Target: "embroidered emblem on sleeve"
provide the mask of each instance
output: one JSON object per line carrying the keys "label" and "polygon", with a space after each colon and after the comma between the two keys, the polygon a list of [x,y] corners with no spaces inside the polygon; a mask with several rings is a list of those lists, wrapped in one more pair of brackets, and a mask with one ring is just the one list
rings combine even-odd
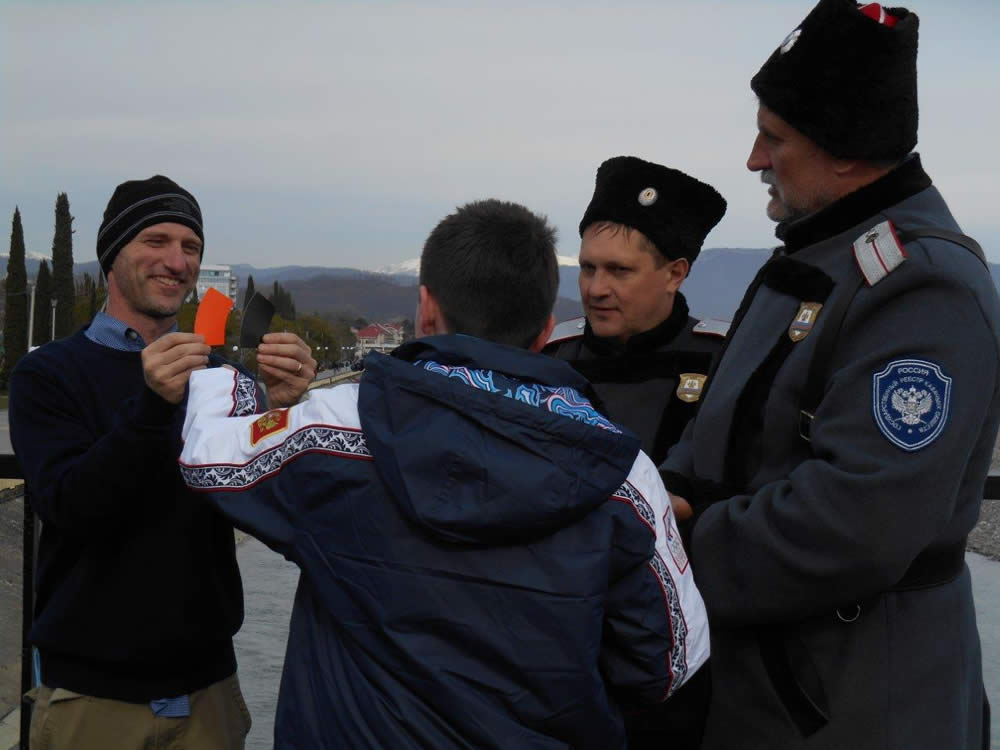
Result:
{"label": "embroidered emblem on sleeve", "polygon": [[674,533],[676,528],[671,522],[672,511],[668,509],[664,516],[663,521],[665,526],[667,545],[675,564],[682,574],[686,571],[689,563],[689,559],[685,550],[684,551],[683,543],[678,533]]}
{"label": "embroidered emblem on sleeve", "polygon": [[288,408],[270,411],[251,423],[251,446],[254,446],[263,439],[267,437],[281,432],[287,429],[289,424]]}
{"label": "embroidered emblem on sleeve", "polygon": [[681,373],[679,376],[679,381],[676,393],[678,398],[688,403],[693,403],[700,399],[707,376],[708,375],[697,373]]}
{"label": "embroidered emblem on sleeve", "polygon": [[877,225],[856,240],[853,245],[855,258],[869,287],[878,283],[904,262],[906,257],[903,247],[898,238],[894,227],[889,220]]}
{"label": "embroidered emblem on sleeve", "polygon": [[823,306],[821,303],[809,302],[802,302],[796,315],[788,330],[789,338],[794,342],[799,342],[808,336],[814,325]]}
{"label": "embroidered emblem on sleeve", "polygon": [[883,435],[893,444],[906,451],[915,451],[925,447],[939,437],[948,420],[952,378],[946,375],[938,365],[923,360],[907,359],[890,362],[886,368],[873,376],[873,409],[875,421]]}

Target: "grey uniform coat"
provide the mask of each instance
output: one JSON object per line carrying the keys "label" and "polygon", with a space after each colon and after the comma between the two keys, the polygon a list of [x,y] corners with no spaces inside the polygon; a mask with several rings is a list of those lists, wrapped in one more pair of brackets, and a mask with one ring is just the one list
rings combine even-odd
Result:
{"label": "grey uniform coat", "polygon": [[[996,290],[985,266],[963,247],[940,239],[907,242],[897,257],[884,227],[877,258],[868,242],[870,230],[889,219],[899,232],[918,227],[959,228],[915,155],[885,177],[783,231],[784,242],[748,290],[698,414],[664,465],[668,487],[695,502],[692,562],[712,625],[713,696],[704,748],[937,750],[988,747],[980,651],[969,573],[960,554],[977,519],[1000,417],[998,378],[1000,311]],[[800,398],[825,315],[842,294],[853,294],[824,375],[823,395],[811,425],[811,444],[800,436]],[[824,304],[793,337],[791,332],[807,302]]]}

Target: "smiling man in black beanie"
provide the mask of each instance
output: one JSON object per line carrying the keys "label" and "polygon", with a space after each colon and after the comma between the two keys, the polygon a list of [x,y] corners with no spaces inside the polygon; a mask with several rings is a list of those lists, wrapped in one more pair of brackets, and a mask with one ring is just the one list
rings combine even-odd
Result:
{"label": "smiling man in black beanie", "polygon": [[977,520],[1000,418],[1000,303],[981,250],[958,226],[913,149],[917,141],[916,61],[918,17],[908,9],[840,0],[822,0],[772,54],[750,83],[759,98],[758,133],[746,165],[769,187],[767,210],[782,243],[746,292],[695,421],[661,468],[671,493],[691,501],[695,515],[690,548],[712,627],[713,694],[704,748],[972,750],[989,747],[989,720],[969,571],[964,562],[965,539]]}
{"label": "smiling man in black beanie", "polygon": [[[192,194],[164,176],[119,184],[108,204],[97,240],[97,256],[108,281],[107,308],[76,334],[38,348],[20,361],[11,376],[9,417],[13,446],[21,463],[34,508],[43,522],[38,559],[38,593],[30,639],[39,650],[41,683],[33,691],[30,750],[138,750],[167,746],[198,750],[240,750],[251,721],[239,690],[232,639],[243,619],[242,593],[231,525],[185,488],[177,466],[188,376],[195,370],[222,364],[199,335],[177,331],[177,312],[197,281],[205,240],[200,206]],[[258,349],[261,374],[273,406],[296,403],[316,371],[309,349],[295,334],[267,334]],[[265,405],[254,378],[242,370],[234,376],[239,413],[253,413]]]}

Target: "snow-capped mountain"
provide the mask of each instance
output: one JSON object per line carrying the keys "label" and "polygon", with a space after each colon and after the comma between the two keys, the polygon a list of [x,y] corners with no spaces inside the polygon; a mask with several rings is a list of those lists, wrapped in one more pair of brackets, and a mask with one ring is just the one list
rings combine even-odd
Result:
{"label": "snow-capped mountain", "polygon": [[420,262],[419,258],[406,260],[377,269],[378,273],[388,274],[392,275],[397,274],[411,274],[415,276],[419,275]]}
{"label": "snow-capped mountain", "polygon": [[[393,275],[401,275],[410,274],[414,276],[419,276],[420,261],[419,258],[415,258],[406,260],[377,269],[378,273]],[[558,265],[564,266],[574,267],[578,265],[578,259],[573,256],[569,256],[557,255]]]}

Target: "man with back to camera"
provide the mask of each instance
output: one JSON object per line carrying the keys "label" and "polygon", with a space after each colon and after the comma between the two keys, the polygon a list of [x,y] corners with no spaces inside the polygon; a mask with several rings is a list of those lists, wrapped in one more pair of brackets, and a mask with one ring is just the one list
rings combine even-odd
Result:
{"label": "man with back to camera", "polygon": [[[159,176],[119,184],[108,204],[97,240],[97,255],[108,282],[107,308],[76,334],[38,348],[20,361],[11,376],[10,421],[12,442],[24,472],[32,506],[43,521],[39,547],[37,593],[30,641],[39,649],[41,684],[32,691],[31,750],[138,750],[174,746],[197,750],[242,749],[251,721],[238,683],[232,639],[243,619],[242,591],[231,524],[186,490],[177,467],[186,383],[191,371],[221,364],[200,335],[177,332],[177,311],[196,283],[205,244],[201,212],[195,197],[168,178]],[[309,349],[295,334],[267,334],[258,349],[258,362],[272,404],[296,403],[316,371]],[[236,411],[254,414],[263,398],[253,378],[241,371],[235,377]]]}
{"label": "man with back to camera", "polygon": [[370,354],[360,384],[312,392],[309,402],[257,418],[231,418],[233,373],[210,371],[193,374],[182,464],[183,476],[235,522],[299,565],[302,572],[293,610],[275,724],[275,748],[625,748],[620,708],[665,701],[707,658],[707,634],[703,610],[656,467],[639,449],[639,442],[597,413],[587,397],[588,383],[565,363],[537,354],[549,336],[558,280],[554,232],[544,220],[517,204],[488,200],[465,205],[439,223],[423,246],[415,330],[419,338],[386,355]]}
{"label": "man with back to camera", "polygon": [[[720,350],[728,326],[724,322],[691,318],[681,287],[707,236],[725,214],[726,202],[714,188],[677,170],[628,155],[608,159],[598,167],[593,195],[580,223],[579,288],[586,317],[558,324],[543,351],[568,362],[591,382],[606,416],[633,431],[641,440],[642,449],[659,466],[694,414],[712,362]],[[693,677],[671,700],[656,708],[625,713],[630,749],[639,750],[669,745],[680,750],[700,747],[711,685],[707,667]]]}
{"label": "man with back to camera", "polygon": [[758,132],[747,164],[769,187],[768,213],[783,243],[748,289],[698,415],[663,467],[668,487],[695,506],[692,552],[712,625],[713,694],[705,748],[966,748],[989,747],[989,718],[969,571],[964,562],[965,539],[977,520],[1000,417],[997,294],[979,247],[959,227],[913,151],[917,138],[916,60],[918,18],[907,9],[822,0],[769,58],[750,83],[759,99]]}

